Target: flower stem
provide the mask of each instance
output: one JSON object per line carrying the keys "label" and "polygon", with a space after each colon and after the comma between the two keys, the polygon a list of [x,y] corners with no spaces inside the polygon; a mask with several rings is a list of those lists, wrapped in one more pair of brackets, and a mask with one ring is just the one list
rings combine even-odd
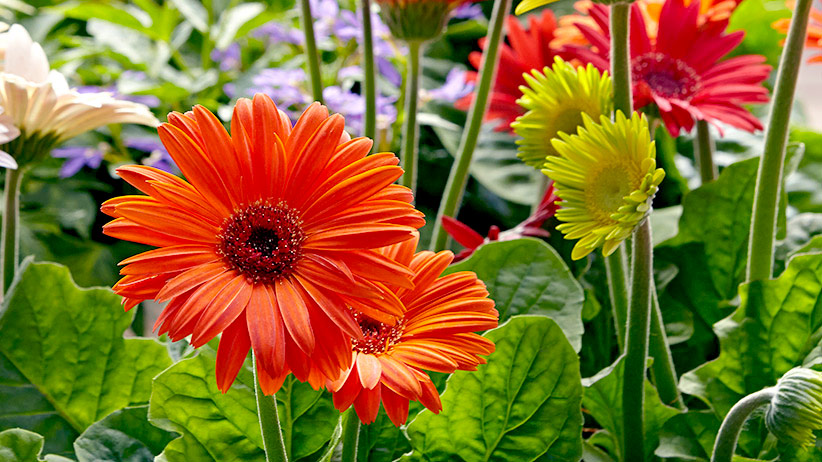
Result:
{"label": "flower stem", "polygon": [[267,396],[262,391],[257,375],[256,358],[252,355],[253,360],[254,379],[258,413],[266,457],[266,462],[288,462],[288,457],[286,451],[279,419],[278,414],[276,395]]}
{"label": "flower stem", "polygon": [[315,101],[323,103],[323,90],[320,71],[319,54],[316,44],[316,40],[311,9],[310,0],[301,0],[301,10],[302,22],[305,36],[306,52],[306,59],[308,66],[310,77],[313,97]]}
{"label": "flower stem", "polygon": [[731,462],[736,448],[738,439],[744,424],[748,417],[759,407],[770,402],[776,392],[775,387],[769,387],[749,395],[742,399],[733,406],[722,423],[717,436],[714,447],[711,462]]}
{"label": "flower stem", "polygon": [[357,462],[359,443],[360,421],[353,407],[347,410],[343,415],[342,454],[342,462]]}
{"label": "flower stem", "polygon": [[625,246],[621,244],[612,255],[605,258],[606,275],[608,284],[610,300],[614,318],[615,328],[617,335],[618,344],[620,349],[624,349],[625,331],[625,327],[627,322],[628,302],[628,291],[625,270],[625,261],[626,259]]}
{"label": "flower stem", "polygon": [[759,164],[755,193],[748,254],[747,281],[764,280],[772,278],[776,216],[791,112],[807,29],[812,0],[797,0],[795,9],[779,65],[768,125],[765,135],[764,152]]}
{"label": "flower stem", "polygon": [[611,51],[611,74],[614,90],[614,111],[622,111],[628,118],[633,111],[632,104],[632,92],[630,58],[629,31],[630,3],[616,3],[611,6],[610,19]]}
{"label": "flower stem", "polygon": [[20,186],[23,175],[22,167],[19,169],[7,169],[4,193],[4,211],[2,221],[2,263],[3,286],[3,290],[1,295],[6,293],[11,285],[17,270],[19,259],[19,206]]}
{"label": "flower stem", "polygon": [[651,373],[658,392],[663,403],[673,406],[681,410],[686,409],[681,394],[678,388],[678,381],[671,353],[655,288],[652,286],[652,304],[649,349],[649,355],[654,358],[651,368]]}
{"label": "flower stem", "polygon": [[718,171],[713,159],[714,147],[714,143],[711,137],[709,127],[707,122],[703,120],[698,120],[696,124],[696,131],[697,135],[696,139],[695,156],[697,167],[700,173],[701,183],[706,184],[715,180],[718,175]]}
{"label": "flower stem", "polygon": [[419,130],[417,119],[419,92],[420,64],[423,44],[417,40],[408,42],[409,49],[405,103],[403,130],[402,165],[404,172],[400,184],[416,192],[417,170],[417,160]]}
{"label": "flower stem", "polygon": [[469,168],[478,139],[487,108],[490,94],[494,82],[499,60],[499,45],[504,35],[505,20],[511,8],[511,0],[495,0],[490,22],[491,26],[486,38],[487,45],[483,55],[476,88],[475,97],[470,108],[467,124],[467,129],[464,130],[454,163],[450,172],[446,187],[445,194],[442,199],[434,225],[433,234],[430,247],[436,251],[442,250],[447,246],[448,236],[442,225],[442,216],[455,217],[467,184]]}
{"label": "flower stem", "polygon": [[633,247],[631,291],[625,342],[625,363],[622,397],[624,430],[623,441],[624,461],[644,462],[644,390],[652,303],[651,302],[651,292],[653,273],[653,258],[650,220],[646,218],[633,233]]}
{"label": "flower stem", "polygon": [[373,49],[373,34],[371,20],[371,0],[362,0],[361,8],[363,35],[363,50],[364,94],[365,106],[364,129],[364,136],[376,142],[376,79]]}

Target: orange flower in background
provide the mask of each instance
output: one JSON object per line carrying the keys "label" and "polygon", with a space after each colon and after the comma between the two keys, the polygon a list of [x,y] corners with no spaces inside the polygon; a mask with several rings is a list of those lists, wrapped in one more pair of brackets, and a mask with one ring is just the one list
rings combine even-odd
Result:
{"label": "orange flower in background", "polygon": [[[822,10],[811,9],[810,17],[805,45],[808,49],[822,50]],[[781,33],[787,34],[790,24],[790,18],[782,18],[773,23],[772,27]],[[807,61],[810,63],[818,63],[822,62],[822,53],[811,58]],[[786,4],[793,10],[795,6],[795,2],[790,1]]]}
{"label": "orange flower in background", "polygon": [[[518,87],[527,84],[522,75],[534,69],[540,70],[553,64],[557,49],[550,44],[555,40],[556,19],[552,11],[547,9],[539,15],[529,15],[528,20],[528,29],[524,28],[516,16],[509,16],[506,20],[508,43],[500,43],[500,62],[485,119],[490,121],[499,119],[503,121],[494,129],[498,131],[511,131],[510,124],[526,111],[515,102],[523,96]],[[455,106],[461,110],[468,110],[474,98],[474,92],[458,100]],[[469,61],[476,70],[480,68],[483,53],[475,51],[469,54]],[[477,78],[477,72],[467,73],[466,80],[474,82]],[[484,51],[487,41],[483,37],[478,43]]]}
{"label": "orange flower in background", "polygon": [[146,195],[122,196],[103,203],[102,211],[115,219],[103,228],[108,236],[158,247],[122,261],[122,278],[113,289],[123,297],[126,310],[149,298],[168,303],[154,327],[175,341],[191,335],[191,345],[200,347],[221,333],[216,366],[217,384],[224,392],[230,387],[251,347],[256,355],[260,380],[266,393],[275,393],[290,370],[298,379],[320,385],[350,366],[351,339],[363,336],[350,304],[382,324],[393,325],[404,308],[387,286],[410,288],[412,273],[376,249],[412,238],[425,219],[412,206],[411,191],[392,183],[403,174],[393,153],[368,154],[373,142],[367,138],[349,139],[342,115],[329,116],[327,109],[316,102],[308,108],[294,126],[267,96],[259,94],[252,100],[240,99],[234,108],[230,136],[216,117],[199,105],[186,114],[172,113],[159,130],[161,140],[188,181],[148,166],[125,166],[117,174]]}
{"label": "orange flower in background", "polygon": [[356,315],[364,334],[362,339],[353,341],[352,366],[336,381],[329,384],[335,407],[342,412],[353,404],[357,414],[363,423],[372,423],[376,418],[381,402],[392,422],[399,427],[407,420],[410,400],[418,401],[437,414],[442,408],[438,392],[426,371],[450,373],[456,370],[474,370],[486,361],[478,355],[488,355],[494,351],[494,343],[473,332],[497,327],[498,314],[483,282],[472,272],[458,272],[441,278],[441,274],[453,259],[453,253],[446,251],[435,253],[428,251],[414,253],[418,238],[382,249],[382,254],[400,264],[407,265],[413,273],[414,289],[391,287],[406,311],[395,325],[389,325],[361,314]]}

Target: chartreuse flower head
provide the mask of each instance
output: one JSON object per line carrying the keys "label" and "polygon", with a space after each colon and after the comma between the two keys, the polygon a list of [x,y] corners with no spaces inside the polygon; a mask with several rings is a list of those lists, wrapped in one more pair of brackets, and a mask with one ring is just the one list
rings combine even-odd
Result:
{"label": "chartreuse flower head", "polygon": [[597,248],[602,246],[604,255],[609,256],[649,214],[652,199],[665,175],[664,170],[656,168],[655,145],[651,140],[647,119],[635,112],[630,119],[618,110],[615,122],[602,114],[599,124],[587,114],[582,114],[583,124],[576,135],[559,134],[559,138],[551,142],[559,155],[548,158],[542,171],[554,181],[558,196],[563,200],[556,216],[562,223],[557,228],[569,239],[579,239],[572,252],[572,259],[581,259]]}
{"label": "chartreuse flower head", "polygon": [[610,114],[613,106],[611,80],[607,72],[603,73],[590,64],[585,68],[581,67],[575,68],[557,56],[552,68],[545,67],[542,72],[535,69],[529,74],[523,74],[528,86],[520,86],[523,96],[516,102],[528,111],[519,117],[511,125],[515,133],[521,137],[517,142],[519,146],[518,155],[526,164],[536,168],[542,168],[547,157],[558,155],[551,142],[560,132],[575,134],[583,121],[582,115],[586,114],[596,120],[602,115]]}
{"label": "chartreuse flower head", "polygon": [[767,410],[765,420],[767,428],[782,441],[799,446],[805,447],[812,446],[815,441],[814,430],[822,429],[822,373],[808,368],[797,367],[786,373],[777,383],[775,393]]}

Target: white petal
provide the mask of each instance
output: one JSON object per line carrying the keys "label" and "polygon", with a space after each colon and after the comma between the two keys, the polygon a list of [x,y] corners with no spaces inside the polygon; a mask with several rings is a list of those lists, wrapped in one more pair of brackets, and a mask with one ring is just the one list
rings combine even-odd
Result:
{"label": "white petal", "polygon": [[6,34],[8,35],[8,41],[6,45],[4,67],[5,72],[17,75],[35,83],[44,83],[48,77],[49,67],[47,58],[41,46],[37,43],[33,42],[27,31],[23,27],[18,24],[14,24]]}
{"label": "white petal", "polygon": [[0,167],[17,170],[15,169],[19,168],[17,163],[13,157],[4,151],[0,151]]}

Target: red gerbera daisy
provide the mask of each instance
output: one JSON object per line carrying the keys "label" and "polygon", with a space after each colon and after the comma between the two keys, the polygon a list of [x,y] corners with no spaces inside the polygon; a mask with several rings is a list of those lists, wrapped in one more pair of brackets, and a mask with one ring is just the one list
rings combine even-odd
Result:
{"label": "red gerbera daisy", "polygon": [[[515,102],[523,96],[518,87],[527,83],[522,75],[534,69],[540,70],[553,64],[556,49],[549,46],[555,37],[556,19],[552,11],[546,9],[539,15],[529,15],[528,20],[528,29],[524,28],[515,16],[506,17],[509,44],[501,43],[499,51],[500,61],[499,68],[491,95],[488,109],[485,119],[490,121],[500,119],[504,122],[495,127],[495,131],[511,131],[510,124],[526,111]],[[471,93],[457,101],[455,105],[459,110],[469,110],[475,94]],[[469,61],[476,70],[481,67],[482,53],[476,50],[469,55]],[[477,78],[477,72],[469,72],[465,79],[472,82]],[[479,40],[480,47],[484,50],[486,45],[486,38]]]}
{"label": "red gerbera daisy", "polygon": [[[691,130],[696,120],[704,120],[716,124],[720,122],[751,132],[762,129],[761,122],[741,105],[768,102],[768,93],[761,83],[770,75],[771,67],[765,64],[765,56],[745,55],[719,61],[742,41],[745,32],[724,33],[728,21],[711,21],[700,24],[700,2],[685,4],[683,0],[666,0],[660,12],[658,36],[652,40],[644,17],[638,5],[632,5],[631,28],[631,50],[634,105],[639,108],[655,104],[666,127],[673,136],[678,135],[681,128]],[[595,3],[589,10],[592,17],[597,17],[598,29],[582,23],[576,25],[593,47],[567,46],[573,56],[584,62],[589,62],[603,70],[609,69],[610,37],[608,29],[608,8]]]}
{"label": "red gerbera daisy", "polygon": [[362,423],[370,423],[375,420],[381,402],[392,422],[398,426],[407,420],[410,399],[418,401],[437,414],[441,409],[439,395],[426,371],[451,373],[457,370],[474,370],[486,361],[478,355],[486,355],[494,352],[494,343],[473,332],[497,327],[498,314],[483,282],[472,272],[461,272],[439,277],[453,259],[453,253],[446,251],[435,253],[429,251],[415,252],[417,238],[382,249],[383,255],[401,264],[407,265],[414,274],[414,289],[392,287],[406,311],[395,325],[388,325],[364,315],[356,315],[364,334],[363,339],[352,342],[352,366],[336,381],[329,384],[335,406],[341,412],[353,405]]}
{"label": "red gerbera daisy", "polygon": [[[122,261],[122,278],[113,289],[123,297],[126,310],[147,299],[169,302],[154,326],[175,341],[191,335],[191,345],[200,347],[222,332],[217,358],[217,384],[224,392],[230,387],[250,348],[254,348],[261,379],[268,393],[274,393],[290,370],[300,379],[320,383],[350,366],[350,338],[361,338],[360,326],[348,306],[355,304],[361,312],[391,326],[404,308],[385,284],[410,288],[411,272],[375,249],[412,238],[416,229],[424,224],[423,215],[412,207],[410,190],[392,183],[403,174],[391,152],[367,156],[373,142],[365,138],[349,140],[341,115],[330,115],[318,102],[309,107],[292,128],[289,118],[266,96],[258,94],[252,100],[242,99],[235,105],[230,136],[216,117],[199,105],[186,114],[172,113],[159,130],[161,140],[188,181],[148,166],[129,166],[118,169],[118,175],[148,196],[122,196],[103,203],[102,211],[115,219],[103,228],[108,236],[159,247]],[[324,377],[309,377],[309,358],[318,373]]]}
{"label": "red gerbera daisy", "polygon": [[[807,35],[805,46],[810,49],[822,50],[822,10],[811,9]],[[778,31],[786,35],[790,25],[790,18],[782,18],[773,23],[773,27]],[[818,63],[822,62],[822,53],[810,58],[807,62],[814,63]],[[787,5],[793,9],[796,3],[790,0]]]}

